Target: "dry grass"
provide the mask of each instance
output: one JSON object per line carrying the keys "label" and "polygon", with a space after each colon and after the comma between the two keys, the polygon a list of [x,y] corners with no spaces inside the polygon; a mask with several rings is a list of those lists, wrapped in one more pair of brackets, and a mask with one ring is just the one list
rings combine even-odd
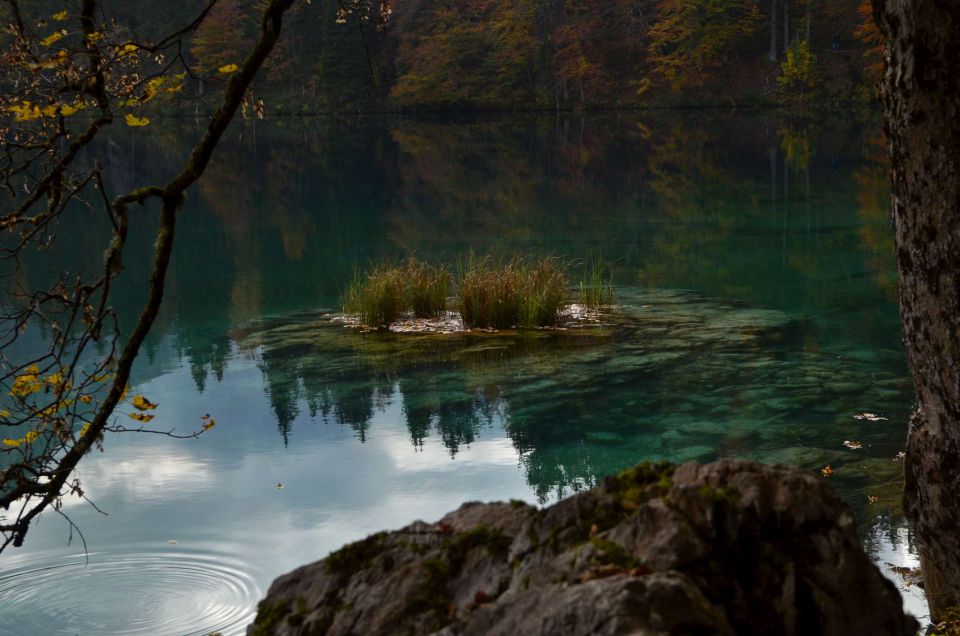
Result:
{"label": "dry grass", "polygon": [[505,264],[495,265],[490,258],[477,259],[472,257],[459,269],[457,290],[457,305],[465,325],[472,328],[544,327],[558,324],[560,311],[568,303],[570,283],[562,262],[553,256],[536,259],[515,258]]}
{"label": "dry grass", "polygon": [[[452,276],[448,267],[439,264],[431,265],[411,258],[401,265],[376,264],[362,274],[357,271],[343,298],[343,312],[357,315],[362,323],[371,326],[387,326],[409,311],[419,318],[431,318],[443,315],[448,308],[448,297],[452,286],[455,290],[455,306],[467,328],[547,327],[559,324],[562,310],[571,302],[571,287],[567,264],[557,257],[517,257],[505,262],[495,262],[490,257],[477,258],[471,255],[465,263],[458,263],[456,277]],[[601,261],[590,263],[580,284],[579,304],[597,308],[612,303],[612,290]]]}

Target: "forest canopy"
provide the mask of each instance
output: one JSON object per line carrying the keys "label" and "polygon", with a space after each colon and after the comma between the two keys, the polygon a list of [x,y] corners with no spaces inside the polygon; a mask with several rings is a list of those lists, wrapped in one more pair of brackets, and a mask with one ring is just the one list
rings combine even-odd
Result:
{"label": "forest canopy", "polygon": [[[380,7],[381,21],[343,11],[339,2],[323,0],[294,4],[284,36],[255,86],[270,110],[294,114],[342,110],[484,108],[535,109],[685,105],[832,104],[873,100],[879,56],[869,0],[658,0],[391,0]],[[216,79],[216,70],[247,50],[255,37],[260,0],[221,0],[191,39],[184,54],[198,77]],[[115,2],[110,11],[135,40],[175,29],[176,17],[197,12],[205,4],[200,0],[170,0],[165,20],[145,21],[147,0]],[[188,100],[211,92],[207,81],[191,82],[177,99]],[[52,14],[65,3],[41,0]]]}

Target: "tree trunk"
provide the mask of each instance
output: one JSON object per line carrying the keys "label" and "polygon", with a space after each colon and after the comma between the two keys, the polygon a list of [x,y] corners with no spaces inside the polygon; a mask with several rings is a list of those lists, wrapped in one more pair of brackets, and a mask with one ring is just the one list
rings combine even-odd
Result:
{"label": "tree trunk", "polygon": [[960,25],[960,3],[937,0],[874,0],[874,11],[888,48],[888,64],[881,91],[891,146],[894,226],[896,234],[901,313],[905,342],[918,400],[909,425],[905,463],[905,508],[914,524],[932,620],[942,620],[946,609],[960,605],[960,81],[960,47],[956,46]]}
{"label": "tree trunk", "polygon": [[776,62],[778,57],[777,42],[777,0],[771,0],[770,5],[770,42],[769,61]]}
{"label": "tree trunk", "polygon": [[784,32],[783,35],[783,48],[785,56],[789,49],[790,45],[789,22],[789,0],[784,0],[783,5]]}

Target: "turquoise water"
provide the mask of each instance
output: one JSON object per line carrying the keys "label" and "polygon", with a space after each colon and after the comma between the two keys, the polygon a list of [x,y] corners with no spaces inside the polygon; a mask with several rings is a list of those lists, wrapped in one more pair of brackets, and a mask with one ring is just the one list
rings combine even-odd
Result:
{"label": "turquoise water", "polygon": [[[45,514],[22,548],[0,556],[0,634],[238,634],[273,577],[374,531],[437,518],[466,500],[520,499],[545,504],[591,486],[604,476],[647,458],[680,461],[740,457],[835,471],[830,479],[856,512],[863,542],[880,566],[916,564],[912,541],[899,509],[899,463],[912,391],[900,343],[895,296],[895,266],[885,204],[886,178],[875,122],[846,120],[789,121],[763,112],[474,117],[458,119],[375,117],[246,123],[232,130],[210,170],[181,213],[175,258],[163,312],[137,366],[134,390],[160,403],[155,428],[192,431],[209,412],[219,425],[196,441],[130,434],[107,437],[104,453],[85,459],[79,471],[86,493],[106,516],[79,499],[66,500],[64,510],[83,533],[89,555],[57,514]],[[556,332],[423,336],[353,333],[329,319],[356,264],[408,255],[453,260],[471,251],[499,255],[550,253],[581,260],[601,254],[612,266],[619,305],[602,328]],[[172,122],[142,135],[117,130],[94,150],[120,188],[169,175],[200,130],[191,122]],[[119,303],[123,320],[132,320],[146,268],[133,256]],[[95,229],[85,228],[60,254],[64,263],[99,253]],[[133,228],[134,255],[150,247],[150,221]],[[908,609],[923,616],[922,595],[904,587]],[[62,263],[40,263],[28,272],[34,278]]]}

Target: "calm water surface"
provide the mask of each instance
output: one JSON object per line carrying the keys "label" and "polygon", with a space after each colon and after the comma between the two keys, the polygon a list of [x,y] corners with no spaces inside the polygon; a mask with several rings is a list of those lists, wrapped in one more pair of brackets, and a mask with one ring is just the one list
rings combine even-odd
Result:
{"label": "calm water surface", "polygon": [[[701,460],[740,457],[836,471],[831,480],[855,510],[864,544],[884,570],[917,562],[899,506],[899,461],[912,394],[898,332],[892,245],[886,211],[886,174],[875,124],[846,121],[789,122],[771,114],[663,114],[569,117],[493,117],[456,120],[381,118],[261,122],[237,126],[181,215],[175,260],[163,313],[137,366],[134,390],[160,403],[155,428],[192,431],[209,412],[219,425],[198,440],[131,434],[106,438],[105,453],[85,459],[79,471],[87,494],[105,514],[74,498],[63,508],[84,534],[89,558],[62,518],[50,512],[0,564],[0,634],[240,634],[273,577],[369,533],[439,516],[467,500],[520,499],[544,505],[593,485],[604,476],[644,459]],[[547,253],[582,259],[599,254],[612,263],[619,304],[611,326],[589,332],[431,338],[349,333],[326,317],[357,263],[406,255],[453,260],[472,251],[500,255]],[[174,169],[200,131],[190,122],[173,122],[139,136],[116,130],[94,150],[120,188],[160,179]],[[95,231],[80,227],[59,258],[69,264],[100,252]],[[147,264],[133,257],[120,311],[131,321]],[[134,228],[135,252],[148,252],[151,225],[146,219]],[[909,611],[926,615],[921,594],[904,587]],[[27,275],[39,277],[63,263],[38,263]]]}

